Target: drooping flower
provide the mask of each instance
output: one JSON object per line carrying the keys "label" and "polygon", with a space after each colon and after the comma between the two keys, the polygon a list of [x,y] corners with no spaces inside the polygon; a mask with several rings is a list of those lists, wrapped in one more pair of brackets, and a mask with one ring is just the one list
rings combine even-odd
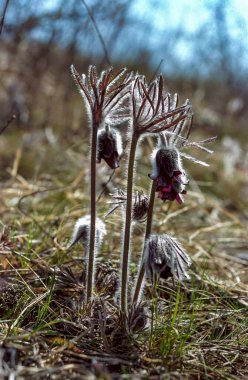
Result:
{"label": "drooping flower", "polygon": [[162,278],[166,280],[170,277],[172,277],[179,281],[189,280],[191,278],[187,272],[188,267],[190,266],[192,262],[190,258],[177,241],[176,239],[168,235],[151,235],[146,243],[145,249],[146,267],[146,272],[153,282],[154,283],[156,276]]}
{"label": "drooping flower", "polygon": [[184,201],[183,197],[186,193],[186,186],[189,182],[184,168],[182,162],[182,157],[204,166],[209,166],[208,164],[193,157],[181,151],[185,148],[190,147],[197,147],[208,153],[212,153],[212,151],[206,148],[204,145],[213,141],[215,137],[197,142],[190,142],[189,138],[192,122],[192,115],[189,114],[189,117],[184,120],[177,125],[161,133],[157,149],[155,149],[152,155],[152,173],[148,176],[153,180],[157,179],[157,186],[156,190],[159,198],[165,201],[167,200],[171,201],[176,200],[180,205]]}
{"label": "drooping flower", "polygon": [[100,163],[102,158],[106,162],[111,169],[115,169],[119,167],[119,162],[120,156],[123,152],[122,145],[122,139],[120,133],[107,125],[98,131],[97,140],[97,162]]}
{"label": "drooping flower", "polygon": [[172,201],[176,199],[179,204],[183,203],[183,199],[182,195],[187,194],[185,189],[188,182],[184,169],[183,169],[179,151],[174,147],[167,147],[158,149],[153,153],[154,157],[152,162],[153,164],[153,171],[150,177],[154,181],[157,177],[157,186],[156,190],[160,199]]}
{"label": "drooping flower", "polygon": [[[86,247],[87,247],[89,243],[90,229],[90,215],[86,215],[86,216],[79,218],[75,224],[73,233],[71,239],[69,243],[68,248],[70,248],[76,244],[76,243],[80,242]],[[96,243],[98,246],[101,244],[103,236],[107,233],[106,232],[105,223],[99,218],[97,216],[96,221]]]}

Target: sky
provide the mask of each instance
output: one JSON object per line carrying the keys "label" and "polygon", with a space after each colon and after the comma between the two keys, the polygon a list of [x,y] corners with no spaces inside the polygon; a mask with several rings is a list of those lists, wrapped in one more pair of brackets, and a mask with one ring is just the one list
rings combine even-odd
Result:
{"label": "sky", "polygon": [[[220,0],[133,0],[132,2],[131,11],[135,17],[146,20],[155,25],[158,31],[160,31],[171,26],[178,26],[181,24],[189,31],[193,32],[199,28],[201,24],[208,20],[209,16],[208,8],[213,4],[214,4]],[[229,21],[231,29],[235,33],[236,26],[233,22],[233,15],[242,18],[242,20],[246,25],[246,29],[248,26],[248,0],[222,0],[223,5],[226,3],[230,4],[230,8]],[[55,6],[56,6],[57,0],[44,0],[41,2],[43,8],[47,10]],[[91,6],[91,1],[90,0],[86,1],[89,7]],[[69,0],[74,1],[76,5],[79,0]],[[101,0],[104,2],[110,0]]]}
{"label": "sky", "polygon": [[[151,30],[147,32],[146,43],[154,48],[161,46],[161,39],[164,39],[166,45],[166,31],[173,29],[182,31],[173,45],[174,53],[178,55],[178,59],[182,63],[192,60],[192,50],[196,34],[202,33],[202,44],[208,43],[207,41],[215,38],[217,32],[213,20],[213,15],[212,8],[218,3],[220,3],[225,14],[227,25],[227,33],[233,46],[229,46],[232,55],[241,60],[244,67],[248,65],[248,0],[154,0],[134,0],[131,10],[132,14],[136,17],[147,22],[151,25]],[[170,42],[168,35],[168,45]]]}
{"label": "sky", "polygon": [[[135,0],[133,3],[133,13],[137,15],[141,18],[153,20],[159,32],[170,26],[178,26],[181,24],[189,31],[193,32],[198,29],[201,25],[208,20],[209,16],[208,8],[217,2],[216,0],[174,0],[160,0],[155,2],[147,0]],[[236,25],[232,22],[233,18],[233,15],[243,18],[246,22],[246,27],[248,22],[248,0],[222,0],[223,6],[226,2],[230,4],[229,21],[231,29],[236,29]]]}
{"label": "sky", "polygon": [[[226,30],[227,40],[232,41],[226,48],[230,50],[228,54],[232,59],[235,68],[235,60],[241,62],[241,67],[248,68],[248,0],[127,0],[128,8],[128,22],[116,41],[111,41],[110,50],[111,59],[118,61],[124,57],[131,63],[138,59],[139,52],[143,50],[148,52],[147,60],[155,68],[162,59],[167,60],[166,67],[168,73],[177,72],[184,70],[190,72],[192,65],[192,61],[195,66],[192,70],[196,70],[198,64],[201,60],[201,69],[203,73],[221,60],[217,50],[211,51],[214,44],[218,44],[218,31],[213,18],[215,4],[221,4],[226,20]],[[93,25],[89,20],[92,28],[86,29],[82,28],[78,45],[79,49],[89,52],[93,57],[103,53],[103,49]],[[101,19],[101,13],[95,13],[95,19],[106,45],[108,46],[111,26],[111,20]],[[62,4],[61,0],[39,0],[38,4],[31,1],[31,6],[40,11],[48,11]],[[78,9],[84,20],[90,18],[81,0],[70,0],[67,4]],[[59,26],[63,31],[63,38],[60,43],[66,43],[67,39],[70,34],[68,25],[64,22]],[[44,25],[32,34],[36,38],[47,38],[46,29]],[[90,10],[97,0],[85,0]],[[102,0],[102,5],[106,6],[110,0]],[[112,5],[114,10],[115,1]],[[115,28],[114,22],[111,27]],[[119,1],[115,0],[117,5]],[[211,53],[213,57],[211,62]]]}

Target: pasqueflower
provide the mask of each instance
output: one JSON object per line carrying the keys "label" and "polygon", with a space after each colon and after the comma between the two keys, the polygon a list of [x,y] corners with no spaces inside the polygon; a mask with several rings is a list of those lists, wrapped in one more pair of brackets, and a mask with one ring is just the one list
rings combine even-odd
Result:
{"label": "pasqueflower", "polygon": [[192,262],[190,258],[177,241],[176,239],[168,235],[151,235],[146,244],[145,250],[146,266],[146,273],[154,283],[156,276],[160,277],[166,280],[170,277],[172,277],[179,281],[191,279],[187,272],[188,267],[190,266]]}

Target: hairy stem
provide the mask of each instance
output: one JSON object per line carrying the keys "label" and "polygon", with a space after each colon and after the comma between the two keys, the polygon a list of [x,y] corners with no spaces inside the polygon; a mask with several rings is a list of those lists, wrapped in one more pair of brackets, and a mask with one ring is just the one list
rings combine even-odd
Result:
{"label": "hairy stem", "polygon": [[91,188],[90,211],[91,219],[90,230],[90,234],[89,249],[87,265],[87,273],[86,296],[86,302],[90,301],[92,297],[93,284],[94,268],[95,241],[96,214],[96,161],[97,139],[97,135],[98,125],[95,123],[93,123],[91,138]]}
{"label": "hairy stem", "polygon": [[153,180],[150,191],[149,204],[147,214],[146,230],[145,235],[144,241],[143,250],[140,267],[139,266],[139,271],[137,276],[135,288],[133,296],[133,300],[132,302],[134,306],[137,302],[139,298],[140,292],[141,292],[144,278],[145,270],[145,244],[151,233],[153,214],[153,210],[155,197],[155,193],[157,185],[157,180]]}
{"label": "hairy stem", "polygon": [[122,256],[121,279],[121,310],[124,314],[126,312],[127,304],[128,267],[130,244],[131,231],[132,215],[132,201],[133,179],[134,167],[135,159],[135,155],[138,139],[138,135],[133,134],[130,147],[128,163],[127,186],[127,192],[126,190],[127,196],[126,206],[125,223],[124,230],[123,249]]}
{"label": "hairy stem", "polygon": [[152,342],[154,330],[154,320],[155,322],[157,321],[158,303],[158,297],[157,290],[158,278],[156,275],[156,277],[153,288],[152,294],[151,309],[152,313],[151,320],[151,326],[149,342],[149,350],[151,350],[152,346]]}

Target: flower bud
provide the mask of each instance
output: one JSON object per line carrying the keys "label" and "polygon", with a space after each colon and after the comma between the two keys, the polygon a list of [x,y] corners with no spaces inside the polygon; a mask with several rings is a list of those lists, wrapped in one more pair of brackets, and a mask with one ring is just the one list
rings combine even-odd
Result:
{"label": "flower bud", "polygon": [[152,159],[153,171],[150,177],[152,180],[157,179],[157,186],[156,190],[160,199],[172,201],[176,199],[179,204],[183,204],[183,199],[182,195],[187,193],[186,192],[185,188],[188,183],[188,180],[183,169],[179,151],[174,147],[166,147],[155,150]]}
{"label": "flower bud", "polygon": [[[136,191],[135,195],[133,195],[133,199],[132,204],[133,202],[132,211],[132,221],[141,223],[146,220],[149,201],[149,199],[147,195],[142,191]],[[126,194],[123,190],[119,189],[117,189],[115,193],[111,196],[113,197],[115,201],[110,203],[114,205],[114,206],[106,215],[105,217],[109,216],[112,213],[119,207],[121,206],[123,207],[126,203],[127,198]]]}
{"label": "flower bud", "polygon": [[134,198],[133,206],[132,211],[132,217],[134,221],[142,223],[143,222],[146,220],[148,207],[149,203],[149,199],[147,195],[142,192],[140,192],[136,191]]}
{"label": "flower bud", "polygon": [[[68,248],[70,248],[74,245],[79,242],[82,242],[87,248],[88,242],[89,244],[90,228],[90,215],[87,215],[77,220],[75,224],[74,230],[72,236],[72,237],[68,246]],[[105,223],[99,219],[97,216],[96,221],[96,244],[100,246],[103,237],[106,233]]]}
{"label": "flower bud", "polygon": [[191,265],[192,262],[190,258],[184,251],[178,242],[173,238],[168,235],[151,235],[146,244],[145,250],[146,264],[146,272],[148,276],[154,282],[156,275],[166,280],[170,277],[173,277],[179,281],[188,280],[190,278],[187,272],[187,268]]}
{"label": "flower bud", "polygon": [[122,139],[120,133],[113,129],[107,126],[98,131],[97,142],[97,162],[100,163],[102,158],[108,164],[111,169],[115,169],[119,167],[119,160],[122,153]]}

